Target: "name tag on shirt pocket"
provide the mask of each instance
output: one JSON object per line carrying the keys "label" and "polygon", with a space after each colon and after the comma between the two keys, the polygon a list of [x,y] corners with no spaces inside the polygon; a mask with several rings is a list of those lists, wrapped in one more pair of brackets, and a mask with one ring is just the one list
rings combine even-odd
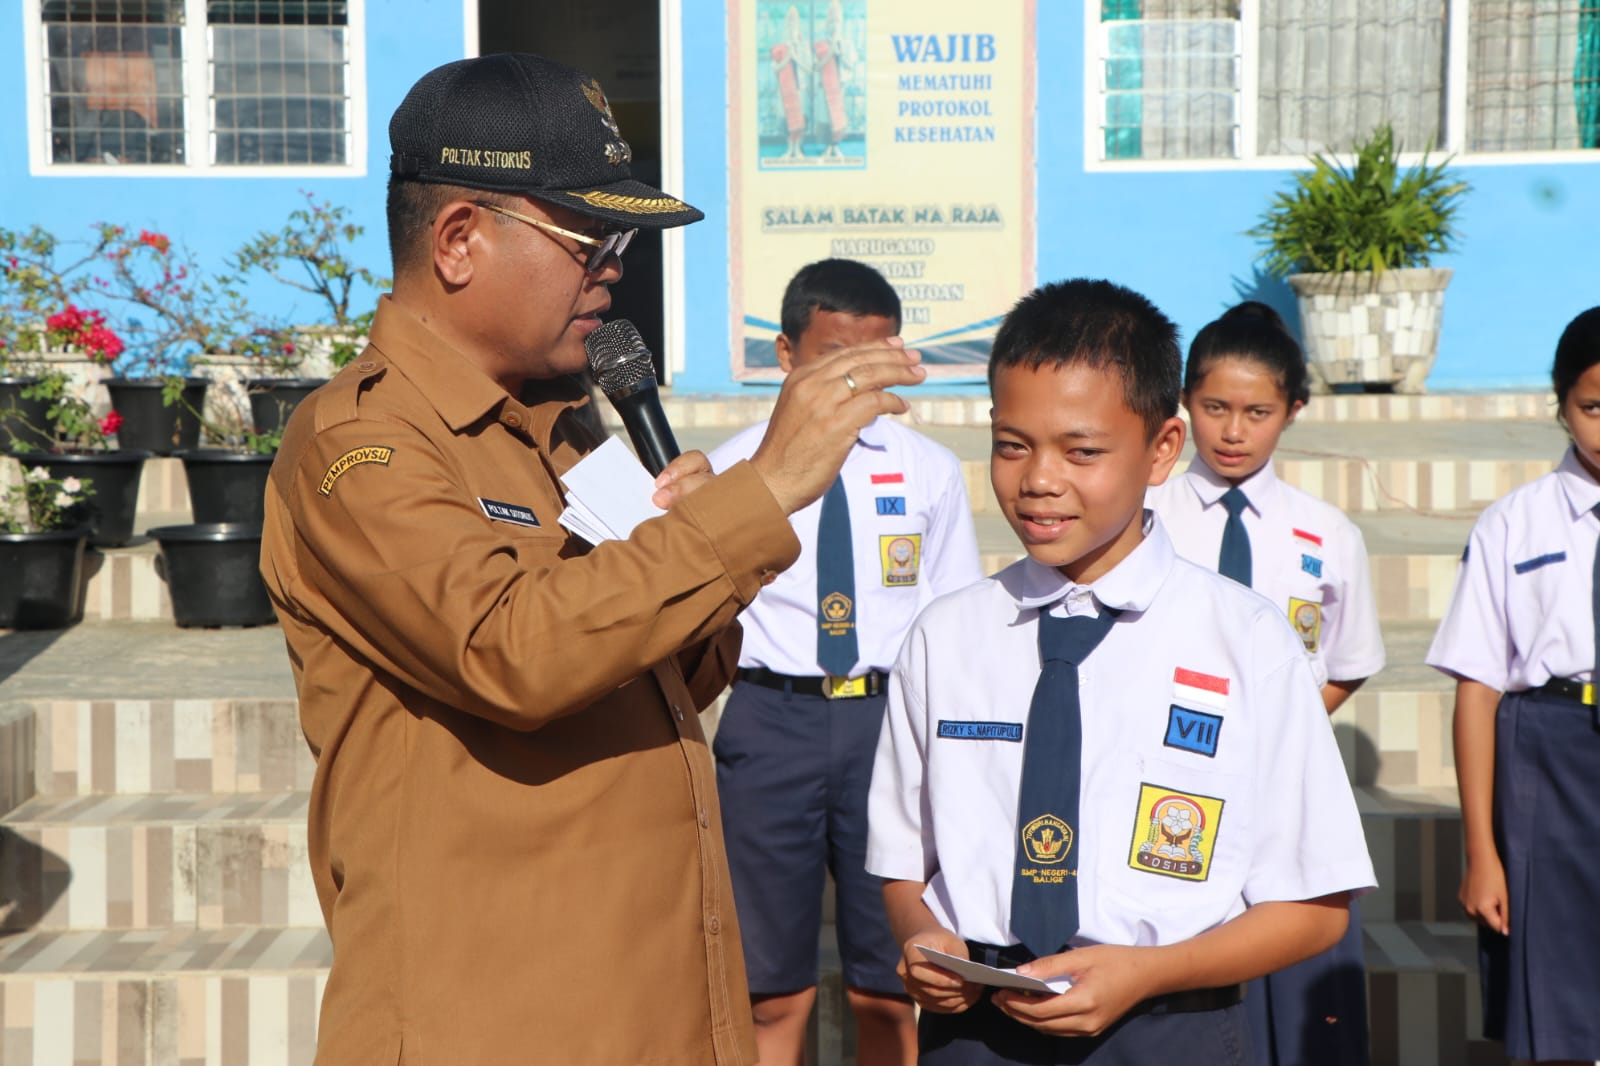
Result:
{"label": "name tag on shirt pocket", "polygon": [[1021,723],[978,721],[963,721],[939,720],[937,736],[944,739],[1021,742],[1023,734],[1023,727]]}
{"label": "name tag on shirt pocket", "polygon": [[531,528],[542,528],[538,518],[531,509],[526,506],[491,500],[478,496],[477,501],[487,517],[493,520]]}
{"label": "name tag on shirt pocket", "polygon": [[1514,564],[1514,572],[1518,575],[1522,575],[1552,564],[1565,561],[1566,553],[1563,551],[1546,554]]}

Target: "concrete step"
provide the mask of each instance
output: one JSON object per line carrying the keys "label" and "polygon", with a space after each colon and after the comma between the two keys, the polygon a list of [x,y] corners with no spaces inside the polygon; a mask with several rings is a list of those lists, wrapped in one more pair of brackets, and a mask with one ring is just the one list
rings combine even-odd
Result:
{"label": "concrete step", "polygon": [[0,820],[6,846],[0,850],[0,899],[9,900],[9,912],[0,918],[0,931],[63,931],[297,925],[318,925],[322,919],[311,880],[306,840],[308,793],[272,793],[123,795],[32,799]]}
{"label": "concrete step", "polygon": [[1381,788],[1356,786],[1355,793],[1379,888],[1362,899],[1363,918],[1380,922],[1428,921],[1433,922],[1465,920],[1456,897],[1464,869],[1462,823],[1454,785],[1447,788]]}
{"label": "concrete step", "polygon": [[1500,1044],[1482,1039],[1483,1024],[1477,968],[1475,927],[1466,921],[1418,921],[1384,922],[1367,919],[1367,899],[1362,900],[1365,959],[1367,970],[1370,1040],[1373,1066],[1503,1066],[1509,1062]]}
{"label": "concrete step", "polygon": [[34,931],[0,939],[0,1061],[9,1066],[57,1066],[64,1063],[128,1066],[311,1066],[315,1052],[317,1017],[333,952],[321,926],[71,932]]}

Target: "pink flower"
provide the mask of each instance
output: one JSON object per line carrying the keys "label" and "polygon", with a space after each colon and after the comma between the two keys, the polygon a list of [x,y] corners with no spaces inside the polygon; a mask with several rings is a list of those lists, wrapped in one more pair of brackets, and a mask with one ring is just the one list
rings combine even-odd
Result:
{"label": "pink flower", "polygon": [[68,494],[74,494],[80,491],[82,487],[82,482],[78,479],[74,477],[67,477],[61,481],[61,489]]}
{"label": "pink flower", "polygon": [[292,355],[296,349],[292,343],[285,343],[283,346],[283,350],[286,355]]}
{"label": "pink flower", "polygon": [[123,418],[114,409],[101,419],[99,428],[102,436],[114,435],[123,423]]}
{"label": "pink flower", "polygon": [[139,242],[143,245],[154,248],[160,254],[166,254],[170,246],[170,239],[164,235],[156,232],[140,230]]}

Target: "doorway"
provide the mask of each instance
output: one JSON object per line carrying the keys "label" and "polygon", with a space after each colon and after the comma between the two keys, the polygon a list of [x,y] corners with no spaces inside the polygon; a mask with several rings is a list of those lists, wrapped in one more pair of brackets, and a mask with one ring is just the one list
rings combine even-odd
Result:
{"label": "doorway", "polygon": [[[478,0],[478,52],[482,55],[498,52],[532,52],[587,72],[599,80],[633,157],[630,168],[634,178],[659,187],[662,179],[660,0],[587,0],[582,5],[541,0]],[[663,292],[664,262],[661,230],[640,230],[626,253],[624,276],[612,289],[611,319],[630,319],[652,352],[658,381],[666,382]]]}

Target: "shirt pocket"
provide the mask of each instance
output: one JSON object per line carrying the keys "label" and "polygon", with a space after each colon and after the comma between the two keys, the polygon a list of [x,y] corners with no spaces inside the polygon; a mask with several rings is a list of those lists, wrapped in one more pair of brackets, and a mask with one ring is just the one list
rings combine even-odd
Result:
{"label": "shirt pocket", "polygon": [[1129,943],[1170,943],[1191,937],[1227,919],[1242,908],[1242,889],[1249,871],[1253,840],[1252,781],[1247,775],[1220,770],[1203,762],[1134,755],[1127,758],[1121,812],[1108,812],[1114,832],[1106,843],[1111,850],[1101,858],[1108,896],[1101,903],[1116,912],[1104,915],[1110,925],[1132,937]]}

